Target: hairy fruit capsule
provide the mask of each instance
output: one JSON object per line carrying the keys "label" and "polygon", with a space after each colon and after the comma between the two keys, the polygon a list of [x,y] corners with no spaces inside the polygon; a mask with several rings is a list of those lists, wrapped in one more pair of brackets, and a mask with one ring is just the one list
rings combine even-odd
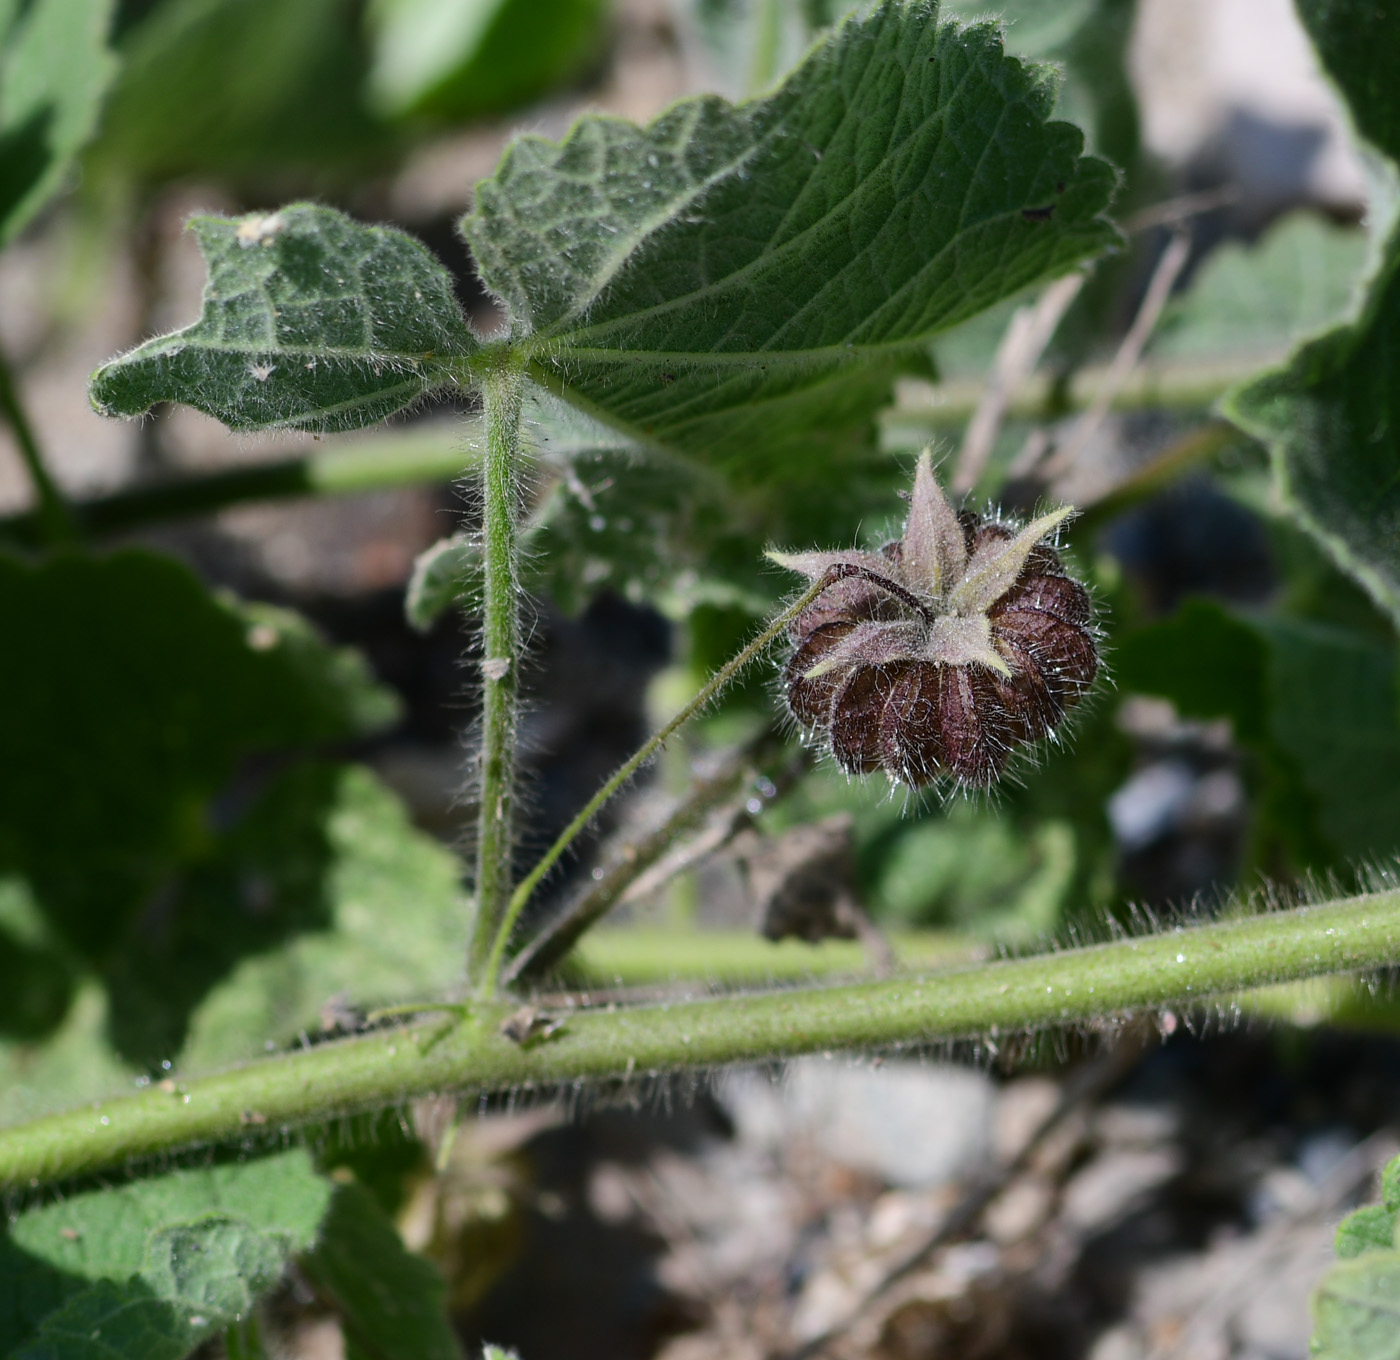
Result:
{"label": "hairy fruit capsule", "polygon": [[825,577],[832,582],[794,621],[789,631],[795,648],[783,674],[788,707],[800,724],[826,732],[835,760],[849,773],[866,774],[882,768],[898,782],[921,787],[945,776],[966,786],[987,787],[998,781],[1013,751],[1048,735],[1092,684],[1100,665],[1090,599],[1083,585],[1069,576],[1047,536],[1071,513],[1066,507],[1020,528],[951,508],[924,453],[919,462],[904,535],[876,551],[770,553],[773,560],[816,581]]}

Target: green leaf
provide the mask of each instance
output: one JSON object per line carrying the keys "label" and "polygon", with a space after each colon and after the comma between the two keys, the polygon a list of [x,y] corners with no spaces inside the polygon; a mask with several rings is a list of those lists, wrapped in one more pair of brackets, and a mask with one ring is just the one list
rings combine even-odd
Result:
{"label": "green leaf", "polygon": [[366,15],[374,48],[368,90],[372,105],[389,117],[424,116],[463,119],[510,108],[548,90],[581,70],[596,54],[602,34],[607,0],[372,0]]}
{"label": "green leaf", "polygon": [[216,1330],[202,1314],[198,1324],[173,1303],[152,1294],[149,1285],[138,1276],[120,1284],[105,1279],[74,1295],[41,1322],[37,1334],[11,1354],[14,1360],[181,1360]]}
{"label": "green leaf", "polygon": [[366,161],[382,161],[394,145],[385,128],[366,111],[362,91],[367,61],[359,35],[359,7],[351,0],[157,0],[153,3],[123,6],[122,70],[109,99],[92,158],[99,167],[148,181],[190,174],[232,176],[252,182],[257,200],[265,197],[269,172],[289,170],[313,175],[323,185],[329,173],[363,173]]}
{"label": "green leaf", "polygon": [[1319,866],[1388,853],[1400,846],[1400,786],[1393,775],[1400,758],[1400,727],[1395,704],[1396,669],[1394,649],[1350,630],[1282,616],[1249,616],[1229,612],[1213,602],[1191,599],[1168,621],[1124,636],[1114,658],[1119,684],[1125,689],[1169,697],[1185,716],[1232,718],[1237,736],[1262,758],[1261,816],[1288,840],[1298,860]]}
{"label": "green leaf", "polygon": [[249,1311],[255,1299],[277,1282],[288,1254],[311,1247],[331,1197],[331,1184],[316,1174],[304,1150],[293,1150],[256,1161],[178,1172],[129,1184],[83,1192],[19,1215],[0,1244],[0,1350],[29,1360],[63,1356],[178,1357]]}
{"label": "green leaf", "polygon": [[27,5],[11,3],[0,9],[0,247],[11,241],[62,184],[77,153],[94,131],[104,93],[116,69],[116,61],[105,45],[113,9],[112,0],[35,0]]}
{"label": "green leaf", "polygon": [[1338,1226],[1335,1241],[1335,1249],[1339,1258],[1347,1259],[1377,1250],[1385,1251],[1397,1247],[1396,1232],[1400,1222],[1400,1213],[1381,1204],[1363,1207],[1347,1215]]}
{"label": "green leaf", "polygon": [[454,297],[448,272],[418,241],[394,229],[359,225],[332,209],[299,203],[269,215],[235,219],[200,217],[191,221],[209,270],[201,319],[187,329],[151,341],[94,372],[90,392],[94,407],[104,415],[135,416],[162,399],[190,404],[236,429],[344,430],[371,424],[408,405],[451,379],[452,363],[475,351],[476,343]]}
{"label": "green leaf", "polygon": [[1311,1352],[1322,1360],[1400,1360],[1400,1250],[1378,1251],[1332,1266],[1312,1298],[1315,1326]]}
{"label": "green leaf", "polygon": [[1152,359],[1190,362],[1220,367],[1277,362],[1292,344],[1341,319],[1352,307],[1368,255],[1366,234],[1353,227],[1339,227],[1311,214],[1295,213],[1282,220],[1255,244],[1227,242],[1210,254],[1185,295],[1171,307],[1151,348]]}
{"label": "green leaf", "polygon": [[[451,853],[413,827],[401,803],[366,770],[350,766],[319,772],[324,794],[304,810],[318,822],[307,836],[288,828],[289,851],[300,843],[301,859],[289,857],[261,880],[277,911],[295,910],[312,927],[285,933],[279,949],[247,954],[208,992],[192,1015],[180,1066],[189,1070],[207,1070],[247,1058],[265,1049],[335,1025],[327,1003],[363,1006],[445,993],[459,980],[468,912],[459,887],[460,868]],[[265,825],[275,827],[277,809],[269,807]],[[191,900],[191,911],[212,901],[208,896]],[[308,856],[323,856],[314,875]],[[236,889],[247,877],[224,877]]]}
{"label": "green leaf", "polygon": [[436,542],[415,559],[413,571],[405,593],[405,615],[411,626],[421,632],[427,632],[440,616],[471,598],[477,593],[482,571],[481,547],[473,535],[459,532]]}
{"label": "green leaf", "polygon": [[336,1188],[318,1243],[301,1261],[301,1267],[323,1297],[334,1302],[340,1314],[346,1341],[346,1360],[455,1360],[459,1353],[455,1335],[446,1313],[444,1282],[434,1265],[406,1250],[393,1224],[366,1188],[348,1183]]}
{"label": "green leaf", "polygon": [[1400,91],[1394,78],[1393,54],[1400,49],[1400,10],[1389,4],[1359,3],[1355,0],[1296,0],[1297,10],[1326,70],[1342,89],[1358,131],[1393,159],[1400,160]]}
{"label": "green leaf", "polygon": [[212,598],[184,566],[142,551],[123,551],[105,559],[66,555],[34,568],[0,557],[0,636],[5,639],[6,663],[0,685],[0,748],[7,777],[0,783],[0,875],[22,874],[57,939],[89,960],[108,957],[141,909],[174,873],[204,857],[216,841],[218,812],[211,802],[248,755],[342,739],[371,729],[392,712],[393,701],[373,684],[361,662],[326,648],[285,613],[241,609]]}
{"label": "green leaf", "polygon": [[281,774],[200,861],[186,869],[161,896],[161,928],[129,931],[104,963],[100,985],[91,975],[78,983],[66,1018],[44,1043],[0,1043],[0,1125],[128,1089],[135,1074],[168,1057],[187,1071],[226,1066],[329,1028],[374,1004],[448,992],[459,976],[468,913],[454,856],[412,826],[400,802],[365,769],[302,763]]}
{"label": "green leaf", "polygon": [[[1359,319],[1299,348],[1287,365],[1231,393],[1224,406],[1228,417],[1269,446],[1280,500],[1297,519],[1394,619],[1400,619],[1400,363],[1400,230],[1391,230]],[[1389,57],[1400,45],[1400,10],[1393,5],[1357,4],[1341,0],[1299,0],[1299,11],[1325,67],[1341,88],[1359,130],[1387,155],[1400,158],[1400,104]]]}
{"label": "green leaf", "polygon": [[1005,25],[1007,49],[1015,55],[1037,61],[1055,61],[1063,65],[1064,74],[1055,114],[1084,128],[1091,148],[1112,160],[1128,176],[1130,193],[1139,147],[1139,118],[1135,96],[1128,76],[1127,49],[1136,8],[1131,0],[1068,0],[1051,6],[1034,0],[955,0],[945,11],[966,22],[981,19],[998,19]]}
{"label": "green leaf", "polygon": [[1046,122],[1055,93],[1050,73],[1004,56],[995,26],[938,26],[933,5],[886,0],[867,17],[846,23],[769,98],[735,107],[715,97],[682,102],[644,128],[597,116],[581,120],[561,145],[526,136],[511,146],[495,176],[477,186],[476,209],[463,225],[485,279],[528,333],[535,379],[637,439],[705,459],[752,483],[783,467],[807,476],[831,454],[860,446],[897,370],[920,360],[928,337],[1114,244],[1117,235],[1101,214],[1113,191],[1114,173],[1106,163],[1081,156],[1082,135],[1070,125]]}
{"label": "green leaf", "polygon": [[1400,621],[1400,237],[1387,246],[1387,257],[1359,319],[1301,347],[1286,366],[1236,390],[1225,402],[1228,417],[1270,448],[1279,496],[1298,522],[1317,538],[1341,568],[1362,583],[1381,607]]}
{"label": "green leaf", "polygon": [[131,1092],[138,1069],[119,1058],[107,1040],[107,1003],[105,990],[94,977],[81,979],[59,1024],[38,1043],[20,1037],[0,1043],[0,1126],[7,1126],[73,1106],[87,1100]]}

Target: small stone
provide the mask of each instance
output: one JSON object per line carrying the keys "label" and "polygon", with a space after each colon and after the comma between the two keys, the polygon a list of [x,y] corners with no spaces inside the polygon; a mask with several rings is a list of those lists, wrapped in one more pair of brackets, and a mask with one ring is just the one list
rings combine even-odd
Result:
{"label": "small stone", "polygon": [[1054,1188],[1046,1181],[1038,1177],[1023,1177],[1012,1182],[989,1206],[984,1215],[985,1230],[994,1243],[1006,1245],[1029,1238],[1047,1220],[1054,1206]]}
{"label": "small stone", "polygon": [[1140,1207],[1149,1194],[1182,1170],[1182,1155],[1176,1147],[1146,1150],[1111,1150],[1098,1157],[1074,1176],[1065,1189],[1062,1204],[1063,1218],[1083,1233],[1102,1231]]}

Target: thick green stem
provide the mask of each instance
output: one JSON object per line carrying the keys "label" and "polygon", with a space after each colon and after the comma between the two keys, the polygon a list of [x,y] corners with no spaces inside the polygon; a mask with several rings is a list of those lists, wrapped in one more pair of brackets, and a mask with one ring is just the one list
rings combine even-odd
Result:
{"label": "thick green stem", "polygon": [[487,370],[484,382],[486,453],[483,481],[482,532],[484,580],[482,681],[483,708],[481,740],[475,917],[469,946],[468,979],[489,994],[495,974],[487,965],[510,900],[513,850],[513,814],[519,654],[519,588],[517,562],[517,479],[519,474],[521,414],[524,388],[523,363],[513,351],[505,350],[498,364]]}
{"label": "thick green stem", "polygon": [[260,1130],[275,1137],[307,1121],[392,1104],[432,1092],[546,1089],[580,1081],[628,1081],[683,1068],[772,1059],[842,1048],[886,1048],[980,1035],[992,1037],[1167,1005],[1225,998],[1253,986],[1331,973],[1372,969],[1400,962],[1400,890],[1049,954],[893,980],[567,1013],[549,1037],[521,1044],[500,1033],[508,1003],[480,1003],[459,1023],[430,1013],[419,1023],[293,1052],[203,1079],[164,1082],[140,1092],[0,1131],[0,1186],[23,1188],[197,1145],[246,1138]]}
{"label": "thick green stem", "polygon": [[31,426],[24,411],[5,357],[0,354],[0,412],[10,427],[31,480],[38,502],[38,519],[43,538],[49,545],[70,541],[76,536],[74,521],[64,497],[48,469]]}
{"label": "thick green stem", "polygon": [[793,618],[832,583],[826,576],[816,581],[708,681],[696,696],[613,774],[568,825],[514,891],[493,940],[480,991],[489,997],[494,990],[511,934],[530,895],[602,807],[661,749],[669,738],[720,693],[753,660],[773,642]]}
{"label": "thick green stem", "polygon": [[[464,463],[475,463],[479,455],[474,440],[468,440],[465,453],[460,436],[449,436],[440,428],[413,428],[356,439],[298,457],[200,475],[176,477],[68,505],[80,532],[87,537],[114,534],[197,515],[210,514],[235,505],[317,495],[348,495],[390,487],[449,482],[462,475]],[[0,520],[0,538],[37,546],[45,537],[39,509]]]}

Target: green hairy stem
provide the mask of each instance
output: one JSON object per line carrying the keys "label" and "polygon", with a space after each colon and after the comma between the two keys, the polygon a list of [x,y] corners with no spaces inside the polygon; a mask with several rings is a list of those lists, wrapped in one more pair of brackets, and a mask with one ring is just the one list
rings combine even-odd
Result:
{"label": "green hairy stem", "polygon": [[488,997],[494,990],[511,934],[530,895],[606,802],[618,793],[639,769],[649,761],[675,733],[729,685],[735,677],[782,633],[789,623],[832,583],[828,577],[820,578],[768,624],[755,638],[713,675],[690,702],[628,759],[601,787],[575,817],[516,888],[501,919],[482,978],[481,992]]}
{"label": "green hairy stem", "polygon": [[516,732],[519,662],[519,588],[517,554],[517,479],[519,470],[521,415],[524,386],[523,359],[507,348],[485,374],[483,386],[486,446],[483,486],[483,555],[484,577],[482,671],[483,705],[480,769],[475,917],[469,946],[468,978],[489,993],[493,982],[492,943],[501,931],[511,897]]}
{"label": "green hairy stem", "polygon": [[1400,959],[1400,891],[1390,891],[1027,958],[890,980],[565,1013],[547,1037],[519,1042],[500,1033],[509,1003],[480,1003],[458,1021],[431,1014],[420,1022],[282,1055],[213,1076],[158,1086],[0,1132],[0,1183],[18,1188],[111,1167],[176,1148],[278,1132],[329,1114],[380,1107],[432,1092],[545,1089],[582,1080],[623,1081],[686,1068],[781,1058],[838,1048],[882,1048],[1080,1023],[1148,1007],[1219,1000],[1258,985],[1386,966]]}

